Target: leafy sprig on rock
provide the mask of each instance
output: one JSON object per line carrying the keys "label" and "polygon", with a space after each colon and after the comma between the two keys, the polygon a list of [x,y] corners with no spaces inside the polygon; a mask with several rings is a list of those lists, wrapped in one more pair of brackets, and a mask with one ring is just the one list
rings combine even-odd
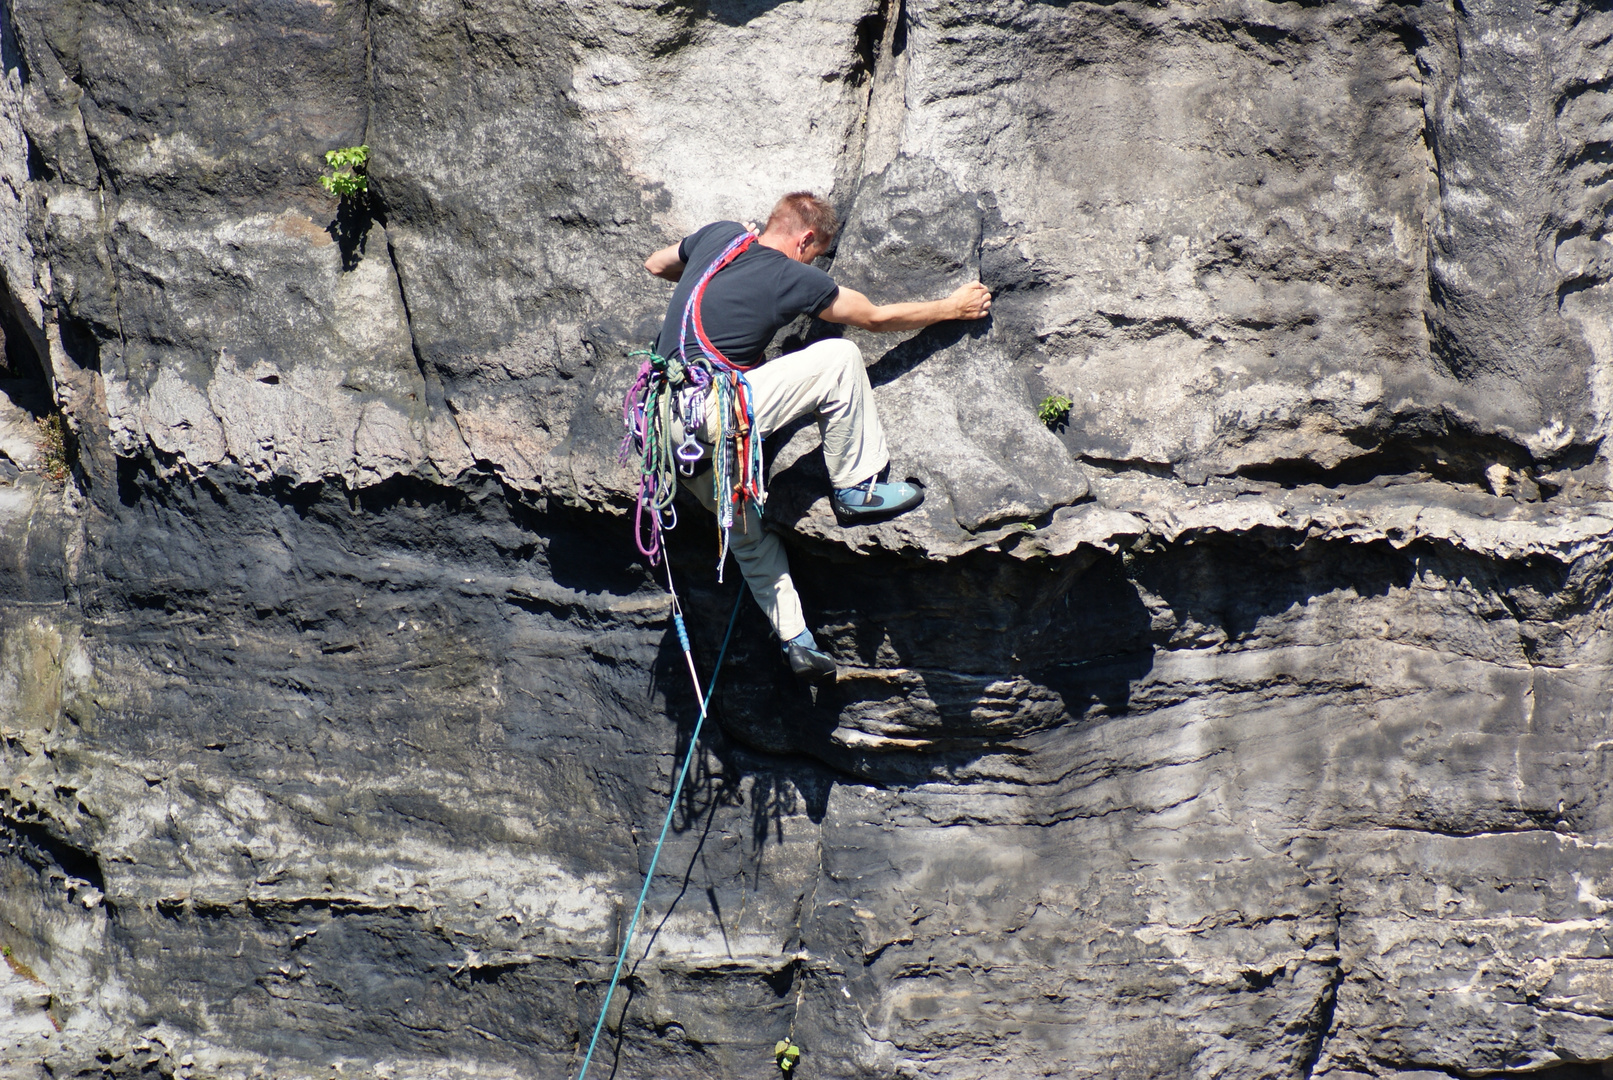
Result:
{"label": "leafy sprig on rock", "polygon": [[1046,426],[1056,431],[1061,429],[1067,424],[1069,412],[1073,407],[1073,402],[1069,397],[1062,395],[1050,395],[1041,401],[1037,410],[1038,419]]}
{"label": "leafy sprig on rock", "polygon": [[319,183],[329,193],[346,199],[366,192],[368,183],[366,172],[369,148],[366,144],[333,150],[325,153],[325,163],[332,172],[319,176]]}
{"label": "leafy sprig on rock", "polygon": [[781,1072],[787,1075],[792,1071],[798,1062],[801,1055],[801,1048],[793,1043],[790,1039],[779,1040],[774,1049],[776,1062]]}

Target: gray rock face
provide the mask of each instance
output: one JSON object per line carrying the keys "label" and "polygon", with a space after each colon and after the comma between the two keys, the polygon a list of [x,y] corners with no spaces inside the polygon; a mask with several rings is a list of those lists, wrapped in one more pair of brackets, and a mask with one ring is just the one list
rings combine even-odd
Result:
{"label": "gray rock face", "polygon": [[[0,23],[0,895],[0,1072],[3,1076],[574,1076],[697,716],[660,574],[632,551],[629,476],[615,463],[620,397],[667,298],[641,258],[713,217],[758,220],[783,190],[817,188],[846,218],[830,271],[879,300],[928,299],[977,276],[996,292],[992,320],[891,338],[859,333],[899,471],[929,486],[923,509],[877,527],[838,528],[811,424],[773,439],[771,525],[784,533],[812,625],[843,677],[815,695],[792,683],[756,607],[744,601],[593,1076],[763,1076],[789,1037],[808,1077],[1601,1077],[1613,1056],[1610,558],[1613,262],[1606,240],[1613,16],[1595,3],[1075,3],[824,0],[152,3],[148,0],[9,0]],[[739,592],[713,580],[714,532],[690,506],[669,550],[705,679]],[[370,197],[341,205],[313,183],[326,149],[370,145]],[[34,421],[56,408],[66,417],[64,480]],[[1048,395],[1073,401],[1057,431],[1035,416]],[[797,325],[779,348],[835,330]]]}

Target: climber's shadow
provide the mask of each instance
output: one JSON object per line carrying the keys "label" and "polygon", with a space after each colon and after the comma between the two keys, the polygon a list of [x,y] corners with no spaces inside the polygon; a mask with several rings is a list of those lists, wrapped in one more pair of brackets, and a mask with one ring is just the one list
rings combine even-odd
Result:
{"label": "climber's shadow", "polygon": [[[786,822],[795,817],[822,824],[834,778],[821,764],[792,754],[760,753],[732,737],[724,703],[727,686],[745,683],[742,674],[770,660],[780,662],[765,621],[747,595],[734,610],[743,586],[734,572],[725,585],[693,579],[710,564],[688,558],[688,539],[678,538],[670,552],[676,577],[686,583],[681,592],[696,668],[705,684],[715,670],[716,691],[704,723],[681,643],[671,628],[662,637],[652,673],[654,695],[660,698],[677,734],[672,752],[674,780],[687,758],[688,772],[676,800],[635,953],[639,958],[625,976],[630,995],[639,966],[651,956],[661,935],[687,903],[705,904],[698,916],[714,927],[730,957],[743,948],[743,932],[777,916],[753,900],[766,894],[764,871],[792,839]],[[662,820],[646,821],[646,842],[653,842]],[[722,643],[731,618],[735,622],[725,650]]]}
{"label": "climber's shadow", "polygon": [[[712,581],[708,557],[686,562],[674,554],[674,572],[678,578],[697,669],[705,685],[722,654],[707,719],[701,729],[701,745],[717,766],[714,772],[705,758],[692,767],[679,815],[692,822],[714,802],[749,807],[751,842],[762,845],[769,834],[778,835],[784,818],[797,813],[819,822],[826,808],[828,786],[803,781],[798,754],[820,759],[835,725],[835,709],[818,706],[819,693],[798,683],[790,672],[767,619],[751,598],[731,560],[724,585]],[[700,708],[676,633],[668,629],[662,640],[654,671],[654,685],[677,729],[679,762],[699,721]],[[731,618],[734,626],[725,651],[722,642]]]}
{"label": "climber's shadow", "polygon": [[[827,806],[828,786],[802,780],[796,755],[810,752],[834,730],[833,712],[815,708],[812,691],[795,682],[767,619],[751,597],[730,555],[721,584],[714,579],[712,562],[718,538],[710,515],[696,507],[686,521],[700,521],[701,527],[685,527],[666,536],[667,551],[679,589],[696,670],[711,695],[708,718],[700,724],[700,707],[680,642],[671,626],[663,633],[652,674],[652,685],[677,729],[676,759],[681,762],[698,725],[704,754],[697,756],[679,803],[679,820],[695,823],[714,806],[748,806],[750,839],[760,845],[769,834],[778,835],[783,818],[796,813],[820,822]],[[760,700],[789,718],[788,724],[762,720],[752,703]]]}
{"label": "climber's shadow", "polygon": [[[967,338],[978,340],[987,336],[995,324],[995,315],[989,314],[979,320],[951,320],[927,327],[889,347],[866,369],[872,385],[878,387],[893,381],[938,353],[952,347]],[[769,358],[790,353],[825,339],[845,337],[846,327],[814,318],[803,318],[780,334],[777,352],[769,349]]]}
{"label": "climber's shadow", "polygon": [[994,318],[988,314],[984,319],[968,321],[950,321],[931,326],[892,347],[867,368],[871,384],[877,387],[890,383],[936,354],[957,344],[966,338],[982,339],[989,332]]}
{"label": "climber's shadow", "polygon": [[1148,611],[1118,558],[1038,564],[977,552],[941,565],[885,566],[851,564],[809,570],[826,578],[806,584],[808,595],[856,599],[856,609],[827,610],[816,616],[828,624],[850,627],[840,648],[869,668],[867,680],[848,680],[840,707],[845,729],[928,743],[912,763],[890,754],[890,768],[925,768],[942,759],[962,766],[984,753],[1015,752],[1018,738],[1052,727],[1086,726],[1127,714],[1135,688],[1152,670],[1156,635]]}

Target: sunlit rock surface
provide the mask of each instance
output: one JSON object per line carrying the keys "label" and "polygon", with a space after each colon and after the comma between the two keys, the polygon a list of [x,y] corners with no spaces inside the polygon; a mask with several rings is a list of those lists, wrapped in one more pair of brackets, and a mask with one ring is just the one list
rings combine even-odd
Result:
{"label": "sunlit rock surface", "polygon": [[[812,424],[775,438],[770,526],[783,531],[816,635],[842,664],[838,686],[814,695],[793,684],[757,608],[745,601],[593,1076],[768,1076],[777,1039],[802,1045],[800,1077],[1602,1077],[1613,1056],[1610,558],[1613,252],[1607,241],[1613,16],[1597,4],[753,0],[572,2],[9,0],[0,23],[0,823],[0,1073],[6,1076],[563,1077],[576,1074],[698,710],[669,621],[665,585],[630,542],[631,475],[616,465],[620,397],[668,296],[640,260],[713,217],[760,220],[780,192],[814,187],[846,218],[830,272],[881,301],[930,298],[977,276],[996,292],[992,321],[884,338],[859,333],[900,472],[928,485],[922,510],[874,528],[836,526]],[[715,533],[691,505],[670,552],[706,677],[739,590],[714,581]],[[326,149],[370,145],[370,199],[341,207],[315,184]],[[36,420],[59,409],[67,437],[53,450]],[[1073,403],[1052,430],[1036,414],[1050,395]],[[785,350],[833,328],[801,324],[780,337]]]}

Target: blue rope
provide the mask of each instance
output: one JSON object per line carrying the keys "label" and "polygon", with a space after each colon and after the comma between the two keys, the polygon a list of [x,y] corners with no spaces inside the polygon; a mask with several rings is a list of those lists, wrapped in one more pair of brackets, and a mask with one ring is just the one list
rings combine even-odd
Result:
{"label": "blue rope", "polygon": [[[631,919],[584,1059],[576,1080],[584,1080],[624,965],[687,774],[698,747],[698,741],[720,668],[726,653],[744,594],[742,589],[738,596],[705,694],[700,703],[700,714],[690,741],[689,749],[672,792],[663,825]],[[692,654],[681,614],[674,594],[674,620],[680,642],[692,668]],[[696,683],[697,698],[700,689]]]}

